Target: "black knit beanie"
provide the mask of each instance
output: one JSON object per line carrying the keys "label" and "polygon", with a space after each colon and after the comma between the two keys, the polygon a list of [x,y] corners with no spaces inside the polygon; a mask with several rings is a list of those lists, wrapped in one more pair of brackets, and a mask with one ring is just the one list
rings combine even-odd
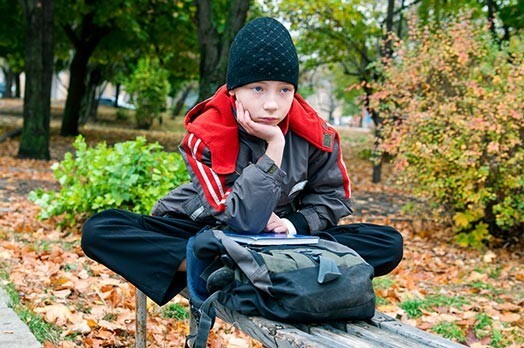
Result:
{"label": "black knit beanie", "polygon": [[231,46],[227,71],[227,89],[230,90],[243,85],[259,81],[281,81],[291,83],[297,90],[299,67],[297,53],[289,33],[283,25],[275,19],[264,17],[255,19],[246,24],[237,34]]}

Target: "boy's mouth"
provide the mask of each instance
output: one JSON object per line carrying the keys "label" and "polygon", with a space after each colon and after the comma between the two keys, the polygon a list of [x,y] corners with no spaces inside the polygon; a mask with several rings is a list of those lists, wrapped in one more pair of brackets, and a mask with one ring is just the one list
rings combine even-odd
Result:
{"label": "boy's mouth", "polygon": [[260,118],[258,122],[266,124],[275,124],[280,119],[273,117],[262,117],[264,118]]}

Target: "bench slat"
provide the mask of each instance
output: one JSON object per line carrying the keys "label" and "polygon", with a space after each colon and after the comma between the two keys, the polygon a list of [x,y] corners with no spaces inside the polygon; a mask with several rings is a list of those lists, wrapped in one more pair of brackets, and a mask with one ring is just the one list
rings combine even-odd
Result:
{"label": "bench slat", "polygon": [[298,329],[284,329],[277,332],[275,336],[276,344],[268,347],[285,348],[342,348],[346,348],[347,346],[342,345],[338,342],[331,340],[326,340],[321,337],[314,336],[304,332]]}
{"label": "bench slat", "polygon": [[251,317],[232,311],[216,302],[215,309],[219,318],[233,325],[260,342],[265,346],[269,347],[288,348],[345,348],[342,346],[324,342],[318,338],[303,331],[290,324],[275,321],[260,317]]}
{"label": "bench slat", "polygon": [[392,332],[381,329],[364,322],[356,322],[352,323],[347,323],[345,329],[348,334],[363,338],[368,341],[378,343],[381,347],[396,348],[420,348],[420,344],[414,342],[404,337]]}
{"label": "bench slat", "polygon": [[380,346],[373,343],[363,340],[358,337],[349,335],[342,331],[333,328],[317,327],[312,327],[311,332],[316,335],[332,342],[337,342],[348,348],[375,348]]}
{"label": "bench slat", "polygon": [[378,328],[392,332],[416,342],[421,346],[435,348],[464,348],[465,346],[436,335],[434,335],[414,327],[404,324],[397,320],[378,311],[377,314],[371,319],[371,323]]}

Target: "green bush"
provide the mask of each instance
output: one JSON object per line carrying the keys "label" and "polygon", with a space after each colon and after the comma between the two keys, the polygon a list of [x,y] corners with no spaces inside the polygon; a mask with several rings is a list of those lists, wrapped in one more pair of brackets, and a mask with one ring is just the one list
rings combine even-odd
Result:
{"label": "green bush", "polygon": [[138,65],[136,69],[126,84],[126,90],[132,95],[132,99],[137,108],[135,114],[138,129],[149,129],[152,125],[154,120],[160,118],[162,112],[166,110],[166,102],[169,90],[168,75],[167,71],[161,68],[158,59],[154,59],[146,57],[139,60]]}
{"label": "green bush", "polygon": [[384,119],[382,150],[395,156],[395,166],[400,185],[412,187],[416,193],[430,198],[454,227],[459,244],[480,247],[493,236],[514,242],[520,238],[524,229],[524,149],[523,145],[524,123],[524,68],[522,52],[508,50],[493,43],[488,28],[462,18],[455,22],[451,21],[432,31],[425,28],[413,29],[407,42],[399,44],[398,57],[386,64],[383,71],[385,79],[373,97],[372,103]]}
{"label": "green bush", "polygon": [[60,191],[45,191],[41,189],[30,192],[29,198],[42,208],[40,218],[45,219],[55,216],[63,216],[63,223],[72,224],[88,215],[110,208],[119,208],[145,214],[149,213],[156,200],[163,196],[171,189],[188,180],[188,175],[181,157],[178,153],[170,153],[162,151],[162,146],[157,143],[148,143],[144,137],[138,137],[134,140],[116,144],[112,147],[108,147],[105,142],[89,148],[81,135],[74,141],[75,155],[67,153],[62,161],[53,165],[54,174],[61,187]]}

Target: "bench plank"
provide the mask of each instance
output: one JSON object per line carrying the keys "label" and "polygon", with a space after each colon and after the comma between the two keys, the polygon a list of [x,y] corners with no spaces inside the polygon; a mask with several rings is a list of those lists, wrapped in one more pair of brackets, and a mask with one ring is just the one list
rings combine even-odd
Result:
{"label": "bench plank", "polygon": [[414,327],[405,324],[391,317],[379,312],[371,319],[371,324],[383,330],[393,332],[410,340],[417,342],[420,346],[435,348],[464,348],[465,346],[436,335],[434,335]]}
{"label": "bench plank", "polygon": [[356,322],[352,323],[346,323],[346,332],[351,335],[364,338],[368,341],[376,343],[382,347],[395,348],[419,348],[420,344],[409,340],[406,338],[389,331],[382,330],[376,327],[364,322]]}
{"label": "bench plank", "polygon": [[246,316],[237,312],[232,311],[216,302],[215,307],[218,317],[226,322],[230,323],[255,339],[259,341],[266,347],[291,348],[344,348],[342,346],[324,342],[318,338],[303,331],[290,324],[275,321],[260,317],[254,317]]}
{"label": "bench plank", "polygon": [[[416,348],[420,347],[441,348],[464,348],[464,346],[441,337],[402,323],[391,317],[379,312],[368,322],[361,321],[353,322],[335,322],[327,324],[292,324],[275,321],[260,317],[247,316],[230,310],[219,303],[215,303],[217,317],[231,324],[262,343],[264,347],[285,348],[372,348],[380,347],[393,348]],[[137,289],[136,294],[136,347],[146,347],[146,296]],[[188,299],[187,288],[180,294]]]}
{"label": "bench plank", "polygon": [[312,333],[322,338],[331,342],[337,342],[341,344],[345,347],[352,348],[375,348],[379,346],[370,342],[366,342],[358,337],[348,335],[344,332],[333,328],[319,327],[312,327],[311,330]]}

